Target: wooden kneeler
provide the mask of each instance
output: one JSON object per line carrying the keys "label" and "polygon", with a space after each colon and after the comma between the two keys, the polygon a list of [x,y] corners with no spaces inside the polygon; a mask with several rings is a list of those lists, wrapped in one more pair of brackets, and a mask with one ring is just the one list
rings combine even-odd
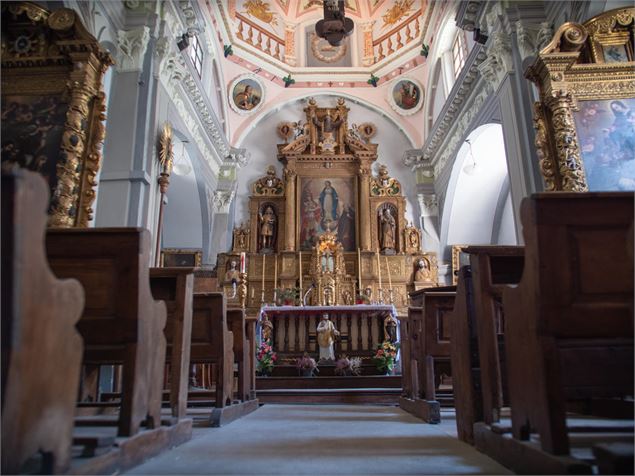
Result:
{"label": "wooden kneeler", "polygon": [[71,457],[73,422],[83,348],[82,340],[75,326],[81,315],[84,304],[84,291],[77,280],[58,280],[49,268],[44,250],[44,236],[47,222],[48,186],[40,175],[23,170],[2,174],[2,474],[17,474],[27,459],[42,451],[44,467],[40,468],[41,474],[60,473],[68,469]]}

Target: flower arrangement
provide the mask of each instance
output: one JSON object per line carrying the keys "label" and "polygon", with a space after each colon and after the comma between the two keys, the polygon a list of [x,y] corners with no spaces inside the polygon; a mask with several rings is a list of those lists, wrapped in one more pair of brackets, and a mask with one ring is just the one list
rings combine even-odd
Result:
{"label": "flower arrangement", "polygon": [[261,375],[269,375],[272,373],[275,363],[277,359],[277,354],[273,350],[271,346],[268,342],[263,342],[259,347],[257,353],[257,364],[256,371]]}
{"label": "flower arrangement", "polygon": [[336,362],[334,371],[335,375],[342,376],[354,375],[357,376],[361,374],[361,369],[362,359],[359,357],[348,358],[350,357],[343,355]]}
{"label": "flower arrangement", "polygon": [[386,373],[392,372],[395,365],[399,344],[394,344],[389,341],[384,341],[383,343],[379,344],[372,359],[378,371]]}
{"label": "flower arrangement", "polygon": [[277,301],[277,305],[295,305],[299,299],[299,288],[289,288],[279,289],[281,288],[276,289]]}
{"label": "flower arrangement", "polygon": [[303,356],[297,359],[296,360],[296,368],[298,369],[299,373],[305,376],[313,376],[313,372],[319,372],[316,361],[312,358],[305,352]]}

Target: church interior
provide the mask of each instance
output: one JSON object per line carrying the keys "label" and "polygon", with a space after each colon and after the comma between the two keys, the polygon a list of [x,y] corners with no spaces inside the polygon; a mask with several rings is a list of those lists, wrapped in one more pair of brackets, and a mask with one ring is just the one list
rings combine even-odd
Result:
{"label": "church interior", "polygon": [[52,0],[1,2],[2,326],[2,474],[634,474],[634,346],[635,8],[630,0]]}

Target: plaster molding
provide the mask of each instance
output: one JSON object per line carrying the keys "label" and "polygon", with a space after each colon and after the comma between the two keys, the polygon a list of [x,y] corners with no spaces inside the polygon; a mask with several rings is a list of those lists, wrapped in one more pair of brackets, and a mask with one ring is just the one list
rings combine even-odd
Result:
{"label": "plaster molding", "polygon": [[422,217],[430,217],[439,215],[439,206],[437,196],[434,194],[425,194],[421,193],[417,195],[418,199]]}
{"label": "plaster molding", "polygon": [[118,59],[117,68],[120,73],[126,72],[141,71],[143,66],[143,62],[150,37],[150,30],[148,26],[141,26],[141,27],[129,30],[118,30],[117,35]]}
{"label": "plaster molding", "polygon": [[217,190],[213,192],[212,200],[212,204],[211,202],[213,212],[218,214],[220,213],[224,214],[228,214],[231,203],[235,195],[235,190]]}
{"label": "plaster molding", "polygon": [[502,31],[498,31],[494,33],[487,51],[487,58],[477,68],[483,76],[491,91],[495,92],[507,73],[513,70],[513,62],[511,46],[511,37]]}
{"label": "plaster molding", "polygon": [[467,31],[473,31],[477,26],[478,18],[482,10],[487,2],[483,0],[471,0],[467,1],[461,2],[455,19],[456,21],[456,25],[460,28]]}
{"label": "plaster molding", "polygon": [[542,22],[539,24],[527,22],[519,19],[515,24],[517,37],[517,41],[521,60],[522,61],[529,57],[534,57],[550,41],[553,36],[553,30],[549,22]]}

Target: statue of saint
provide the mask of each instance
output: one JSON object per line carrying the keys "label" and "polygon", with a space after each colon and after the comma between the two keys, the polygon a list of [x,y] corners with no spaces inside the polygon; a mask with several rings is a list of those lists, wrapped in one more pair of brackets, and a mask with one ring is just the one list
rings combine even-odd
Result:
{"label": "statue of saint", "polygon": [[417,263],[417,269],[414,276],[414,281],[430,281],[430,273],[431,275],[429,264],[427,260],[420,258]]}
{"label": "statue of saint", "polygon": [[334,346],[335,338],[341,334],[336,330],[334,324],[330,321],[327,313],[324,313],[321,318],[320,322],[317,327],[317,337],[319,348],[319,361],[328,360],[335,361]]}
{"label": "statue of saint", "polygon": [[273,243],[273,239],[275,230],[276,218],[273,210],[271,206],[267,206],[264,214],[260,214],[259,217],[261,225],[260,230],[260,235],[261,239],[262,249],[271,249]]}
{"label": "statue of saint", "polygon": [[270,344],[272,343],[273,329],[273,324],[268,318],[267,314],[263,314],[260,324],[261,326],[261,332],[262,342],[266,342]]}
{"label": "statue of saint", "polygon": [[323,151],[334,152],[336,146],[338,145],[336,133],[343,122],[341,119],[333,120],[330,114],[330,110],[327,109],[326,115],[321,122],[318,120],[316,115],[312,115],[312,122],[315,127],[320,129],[320,133],[319,135],[320,141],[318,145],[322,148]]}
{"label": "statue of saint", "polygon": [[397,322],[395,318],[389,313],[384,320],[384,340],[394,344],[397,342]]}
{"label": "statue of saint", "polygon": [[382,250],[395,250],[395,227],[396,225],[395,220],[388,208],[385,208],[380,216],[381,233],[380,237]]}
{"label": "statue of saint", "polygon": [[224,278],[225,282],[234,282],[238,283],[239,281],[239,273],[237,269],[236,270],[237,263],[234,259],[230,263],[230,269],[225,273],[225,277]]}

